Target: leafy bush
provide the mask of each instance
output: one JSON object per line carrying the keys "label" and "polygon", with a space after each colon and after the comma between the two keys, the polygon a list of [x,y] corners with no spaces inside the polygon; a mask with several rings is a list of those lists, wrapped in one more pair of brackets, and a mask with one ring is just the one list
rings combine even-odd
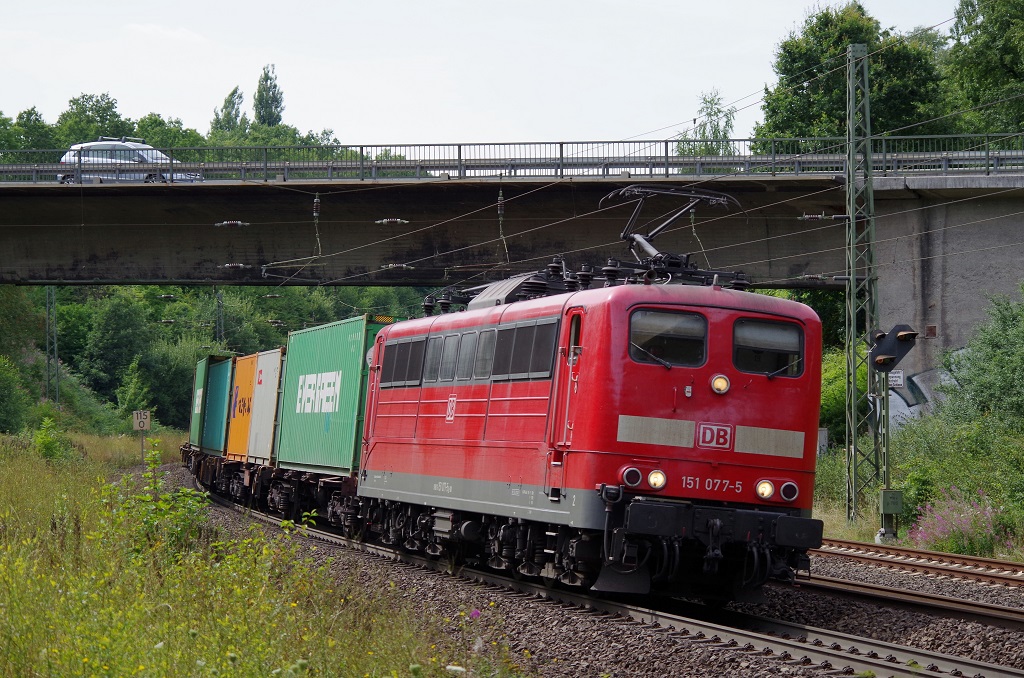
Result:
{"label": "leafy bush", "polygon": [[939,501],[943,488],[958,487],[970,492],[983,489],[992,500],[999,504],[1008,521],[1024,523],[1024,438],[1013,423],[992,415],[969,419],[945,404],[934,414],[910,421],[893,434],[890,445],[890,460],[894,485],[904,490],[904,519],[910,522],[916,521],[926,504]]}
{"label": "leafy bush", "polygon": [[[75,373],[67,370],[62,366],[59,385],[59,403],[50,399],[40,399],[28,409],[26,426],[31,429],[38,429],[46,418],[52,419],[64,430],[77,430],[101,434],[116,433],[122,422],[110,404],[102,402],[95,393],[82,383],[80,377]],[[37,385],[44,380],[43,371],[45,363],[41,358],[30,365],[28,379]]]}
{"label": "leafy bush", "polygon": [[165,486],[165,474],[157,471],[163,457],[157,439],[150,439],[151,447],[146,456],[146,469],[143,475],[144,486],[141,492],[133,491],[131,477],[122,478],[120,483],[106,486],[103,491],[102,501],[108,512],[102,521],[101,534],[104,540],[125,538],[125,551],[140,557],[176,560],[192,550],[198,544],[206,517],[203,509],[206,505],[206,495],[184,487],[170,493]]}
{"label": "leafy bush", "polygon": [[49,461],[67,460],[76,456],[74,447],[70,438],[67,434],[59,429],[55,421],[50,418],[45,418],[33,437],[33,446],[36,452]]}
{"label": "leafy bush", "polygon": [[814,497],[816,502],[825,502],[840,505],[844,504],[846,500],[847,472],[845,456],[838,451],[831,451],[818,457],[817,460]]}
{"label": "leafy bush", "polygon": [[1024,421],[1024,380],[1019,379],[1024,370],[1024,303],[1015,302],[1005,297],[993,298],[989,312],[990,320],[978,328],[964,351],[947,354],[944,363],[956,383],[943,389],[946,396],[949,416],[959,414],[961,419],[975,419],[978,415],[991,414],[1006,420]]}

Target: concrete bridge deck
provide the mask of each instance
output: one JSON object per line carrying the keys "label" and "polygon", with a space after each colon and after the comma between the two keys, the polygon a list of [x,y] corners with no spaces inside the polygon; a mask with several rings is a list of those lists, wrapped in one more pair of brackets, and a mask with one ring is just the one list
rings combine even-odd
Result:
{"label": "concrete bridge deck", "polygon": [[[0,283],[31,284],[115,283],[425,285],[434,287],[479,282],[541,267],[558,253],[574,266],[630,256],[618,238],[633,204],[598,206],[603,195],[639,181],[635,176],[447,179],[213,181],[199,184],[3,184],[0,189]],[[921,331],[922,340],[909,359],[908,375],[936,367],[942,352],[965,344],[993,294],[1016,294],[1023,276],[1024,175],[1000,175],[875,177],[877,260],[882,324],[909,323]],[[641,182],[700,187],[727,193],[738,199],[743,210],[697,209],[691,223],[679,223],[658,238],[656,245],[666,251],[695,253],[701,265],[718,269],[741,269],[765,286],[832,285],[831,276],[845,273],[845,223],[840,220],[801,221],[802,215],[835,215],[846,211],[843,175],[807,174],[645,178]],[[653,199],[641,219],[653,221],[676,205],[669,200]],[[319,222],[313,220],[313,197],[320,194]],[[503,216],[498,216],[499,193],[503,200]]]}

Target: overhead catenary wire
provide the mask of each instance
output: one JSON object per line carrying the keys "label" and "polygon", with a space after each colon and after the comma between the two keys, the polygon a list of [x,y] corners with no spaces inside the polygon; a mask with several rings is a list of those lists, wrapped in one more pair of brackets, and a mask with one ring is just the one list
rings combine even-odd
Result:
{"label": "overhead catenary wire", "polygon": [[[391,236],[336,252],[322,255],[318,258],[324,259],[339,256],[394,240],[406,237],[432,229],[495,208],[498,203],[492,203],[485,206],[433,224],[412,230],[402,234]],[[525,197],[570,179],[559,179],[559,180],[528,191],[508,199],[503,199],[504,203]],[[303,262],[310,257],[300,258],[271,262],[263,266],[268,268]],[[413,262],[405,262],[409,264]]]}
{"label": "overhead catenary wire", "polygon": [[[444,256],[474,248],[494,242],[494,238],[484,241],[464,246],[445,252],[440,253],[427,257],[408,262],[407,264],[417,263],[421,261],[439,256]],[[593,212],[571,217],[540,226],[534,228],[519,234],[514,237],[534,232],[570,221],[577,218],[585,218],[604,210],[597,210]],[[806,198],[821,193],[837,190],[842,187],[828,187],[818,192],[798,196],[785,200],[773,203],[773,205],[783,204],[789,202]],[[329,284],[371,275],[371,271],[348,276],[323,283],[321,284]],[[522,263],[533,260],[548,259],[553,256],[566,254],[566,252],[559,252],[557,253],[550,253],[526,260],[521,260],[515,263]],[[783,234],[775,237],[786,237],[824,228],[834,228],[837,226],[833,224],[812,229],[806,229],[800,232],[791,234]],[[574,250],[572,252],[582,251],[615,245],[618,241],[613,242]],[[751,244],[755,242],[766,241],[770,239],[759,238],[745,243],[739,243],[731,245],[730,247],[736,247],[746,244]],[[719,219],[731,218],[728,215],[711,219],[704,222],[706,224]],[[697,182],[694,186],[703,184],[718,179],[717,177],[701,182]],[[751,265],[751,262],[744,264],[729,265],[729,267],[738,267],[744,265]],[[670,232],[689,227],[675,227],[677,228],[667,230],[666,232]],[[483,273],[479,273],[470,277],[469,280],[476,278]],[[930,209],[931,205],[921,208],[914,209]],[[763,208],[756,208],[759,211],[770,206],[766,206]],[[802,255],[811,254],[820,253],[818,252],[813,252]],[[734,177],[737,175],[729,175],[729,177]],[[616,205],[612,207],[618,207],[622,205]],[[762,261],[753,263],[764,263]],[[792,256],[802,256],[800,255],[789,255]],[[1009,190],[1018,190],[1016,189],[1006,189]],[[631,203],[622,203],[624,205]]]}

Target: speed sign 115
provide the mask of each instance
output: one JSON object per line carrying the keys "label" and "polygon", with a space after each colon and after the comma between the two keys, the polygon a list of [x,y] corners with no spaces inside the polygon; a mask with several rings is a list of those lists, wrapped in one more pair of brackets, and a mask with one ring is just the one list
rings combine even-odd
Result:
{"label": "speed sign 115", "polygon": [[148,431],[151,427],[150,411],[146,410],[133,411],[133,430],[138,431]]}

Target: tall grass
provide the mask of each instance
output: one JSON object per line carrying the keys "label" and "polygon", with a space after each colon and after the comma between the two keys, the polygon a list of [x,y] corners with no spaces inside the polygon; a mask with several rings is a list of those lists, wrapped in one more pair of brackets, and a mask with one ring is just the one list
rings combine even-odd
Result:
{"label": "tall grass", "polygon": [[[153,448],[152,439],[150,432],[144,434],[120,435],[112,437],[73,431],[68,434],[74,445],[82,456],[92,461],[113,466],[118,469],[124,469],[141,464],[144,452]],[[188,438],[188,432],[171,429],[163,429],[158,432],[162,463],[169,463],[180,460],[179,448]]]}
{"label": "tall grass", "polygon": [[309,548],[287,534],[273,537],[256,528],[242,539],[225,539],[206,522],[205,498],[193,491],[167,489],[158,468],[162,453],[158,447],[150,452],[143,480],[105,481],[122,457],[99,461],[91,451],[82,458],[47,463],[23,439],[0,439],[0,525],[0,649],[0,676],[245,676],[290,675],[361,676],[445,675],[449,663],[486,675],[518,675],[519,670],[501,649],[481,653],[467,647],[467,642],[481,643],[450,632],[451,621],[431,619],[394,586],[367,587],[352,575],[339,581],[330,562],[315,561]]}

